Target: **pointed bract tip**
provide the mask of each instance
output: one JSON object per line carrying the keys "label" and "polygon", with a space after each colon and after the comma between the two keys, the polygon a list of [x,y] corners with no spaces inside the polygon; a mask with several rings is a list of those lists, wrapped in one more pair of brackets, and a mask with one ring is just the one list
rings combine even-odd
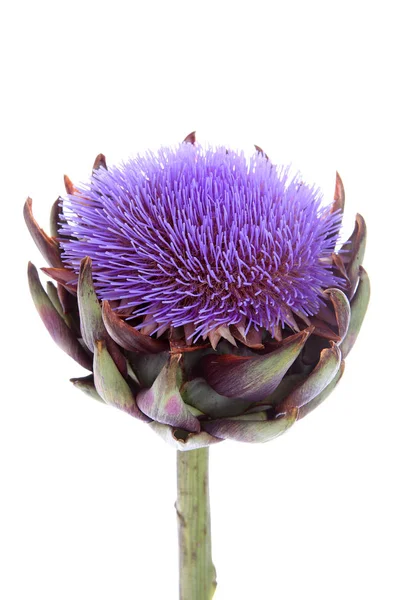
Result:
{"label": "pointed bract tip", "polygon": [[33,218],[32,211],[32,199],[31,197],[27,197],[23,207],[23,215],[26,223],[29,229],[30,222]]}
{"label": "pointed bract tip", "polygon": [[346,267],[347,275],[351,286],[345,291],[350,301],[352,300],[358,283],[359,275],[359,268],[363,261],[365,252],[366,244],[367,230],[365,221],[361,214],[357,213],[355,221],[355,226],[352,234],[344,246],[349,246],[349,251],[345,258],[347,260]]}
{"label": "pointed bract tip", "polygon": [[59,233],[58,232],[59,224],[62,213],[62,198],[59,196],[52,206],[50,214],[50,236],[56,239]]}
{"label": "pointed bract tip", "polygon": [[196,132],[194,131],[187,135],[183,141],[186,143],[195,144],[196,140]]}
{"label": "pointed bract tip", "polygon": [[89,256],[87,256],[81,260],[80,265],[78,282],[78,286],[87,285],[93,287],[92,261],[92,260]]}
{"label": "pointed bract tip", "polygon": [[64,177],[64,184],[67,194],[73,195],[75,191],[75,188],[72,182],[69,177],[65,174]]}
{"label": "pointed bract tip", "polygon": [[255,148],[257,152],[266,158],[266,160],[269,160],[269,158],[268,156],[260,146],[256,145],[254,145]]}
{"label": "pointed bract tip", "polygon": [[92,261],[91,257],[87,256],[81,260],[80,265],[80,272],[85,272],[83,271],[90,270],[91,272],[92,266]]}
{"label": "pointed bract tip", "polygon": [[36,268],[34,264],[30,261],[29,260],[27,267],[27,269],[28,277],[35,273],[38,273]]}
{"label": "pointed bract tip", "polygon": [[32,206],[32,200],[29,196],[24,204],[23,215],[28,229],[35,243],[45,260],[53,267],[59,267],[63,266],[60,254],[60,250],[56,239],[47,235],[39,226],[33,215]]}
{"label": "pointed bract tip", "polygon": [[336,170],[336,178],[335,185],[334,200],[331,209],[331,214],[339,210],[342,212],[344,211],[345,201],[345,195],[344,186],[341,178],[338,172]]}
{"label": "pointed bract tip", "polygon": [[312,324],[304,329],[290,336],[284,340],[283,341],[283,345],[284,345],[291,342],[295,340],[297,340],[300,345],[305,343],[310,336],[314,331],[315,328]]}
{"label": "pointed bract tip", "polygon": [[107,170],[106,158],[104,154],[101,153],[97,155],[97,156],[95,159],[92,170],[95,171],[101,168],[101,167]]}

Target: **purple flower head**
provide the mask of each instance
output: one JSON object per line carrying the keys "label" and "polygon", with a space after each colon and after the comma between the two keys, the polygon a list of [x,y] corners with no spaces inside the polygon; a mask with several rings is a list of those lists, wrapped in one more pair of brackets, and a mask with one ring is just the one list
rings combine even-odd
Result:
{"label": "purple flower head", "polygon": [[246,330],[264,328],[273,335],[280,326],[293,327],[293,314],[304,317],[316,314],[323,304],[322,291],[342,282],[333,274],[331,256],[337,241],[340,225],[340,214],[322,205],[320,192],[316,188],[305,185],[297,178],[289,179],[288,169],[275,167],[260,151],[246,161],[244,154],[222,148],[208,149],[185,142],[176,148],[161,148],[158,152],[136,157],[119,167],[97,169],[87,185],[77,186],[75,192],[63,200],[64,220],[59,231],[65,264],[78,273],[80,262],[85,256],[91,256],[96,289],[100,298],[119,302],[119,309],[136,320],[134,325],[161,332],[170,327],[188,326],[194,340],[224,326],[235,325]]}

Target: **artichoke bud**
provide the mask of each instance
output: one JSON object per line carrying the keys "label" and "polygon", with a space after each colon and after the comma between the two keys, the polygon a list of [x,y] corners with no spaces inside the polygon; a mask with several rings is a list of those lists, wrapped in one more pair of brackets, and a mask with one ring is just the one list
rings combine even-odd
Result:
{"label": "artichoke bud", "polygon": [[104,155],[96,157],[89,186],[76,186],[65,176],[66,197],[57,199],[51,211],[49,236],[42,230],[33,216],[31,198],[25,203],[24,214],[29,231],[49,266],[42,270],[55,281],[43,289],[36,268],[29,263],[28,276],[31,294],[38,312],[54,341],[91,374],[70,380],[79,389],[95,399],[118,408],[139,419],[179,450],[190,450],[229,439],[246,442],[265,442],[277,437],[319,405],[332,392],[343,374],[344,360],[356,342],[368,305],[371,284],[362,265],[367,232],[363,218],[357,214],[354,232],[341,248],[336,249],[345,199],[343,184],[338,174],[332,206],[322,209],[317,192],[296,178],[290,181],[286,170],[275,167],[258,145],[249,166],[242,154],[220,148],[203,151],[191,133],[176,149],[164,149],[108,171]]}

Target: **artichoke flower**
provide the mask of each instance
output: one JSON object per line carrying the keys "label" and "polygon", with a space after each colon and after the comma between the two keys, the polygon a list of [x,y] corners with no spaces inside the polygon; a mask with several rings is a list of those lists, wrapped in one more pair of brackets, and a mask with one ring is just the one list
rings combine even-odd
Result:
{"label": "artichoke flower", "polygon": [[53,280],[43,289],[36,268],[29,263],[28,274],[31,294],[37,310],[54,341],[91,374],[71,380],[78,389],[141,420],[180,450],[192,450],[228,439],[246,442],[265,442],[281,434],[316,407],[332,392],[342,375],[345,358],[355,342],[367,308],[370,290],[368,277],[362,266],[366,239],[365,220],[358,214],[352,235],[344,244],[340,237],[345,194],[338,174],[332,205],[324,206],[319,190],[302,182],[298,176],[290,178],[288,169],[276,167],[259,147],[249,161],[244,154],[222,148],[201,148],[191,133],[179,146],[148,153],[108,170],[103,154],[96,158],[89,183],[76,186],[65,176],[66,195],[56,201],[51,212],[50,236],[45,233],[33,218],[31,198],[26,201],[24,213],[28,229],[49,266],[41,270]]}

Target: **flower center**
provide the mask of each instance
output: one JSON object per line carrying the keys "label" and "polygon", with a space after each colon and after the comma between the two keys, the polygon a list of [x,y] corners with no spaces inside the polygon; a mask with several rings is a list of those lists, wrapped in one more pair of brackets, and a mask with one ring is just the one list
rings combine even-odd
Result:
{"label": "flower center", "polygon": [[145,319],[157,329],[173,326],[191,325],[195,335],[206,335],[217,327],[241,324],[246,327],[264,328],[273,333],[277,325],[291,325],[292,314],[313,315],[320,309],[322,290],[339,282],[332,273],[330,260],[339,232],[339,216],[322,206],[319,191],[289,178],[287,170],[276,168],[259,153],[246,162],[244,155],[223,148],[207,149],[185,143],[174,149],[163,148],[157,153],[138,157],[119,167],[96,170],[89,185],[78,186],[76,193],[64,200],[64,221],[60,229],[65,264],[78,272],[80,260],[88,255],[92,258],[97,292],[102,299],[113,300],[134,318]]}

